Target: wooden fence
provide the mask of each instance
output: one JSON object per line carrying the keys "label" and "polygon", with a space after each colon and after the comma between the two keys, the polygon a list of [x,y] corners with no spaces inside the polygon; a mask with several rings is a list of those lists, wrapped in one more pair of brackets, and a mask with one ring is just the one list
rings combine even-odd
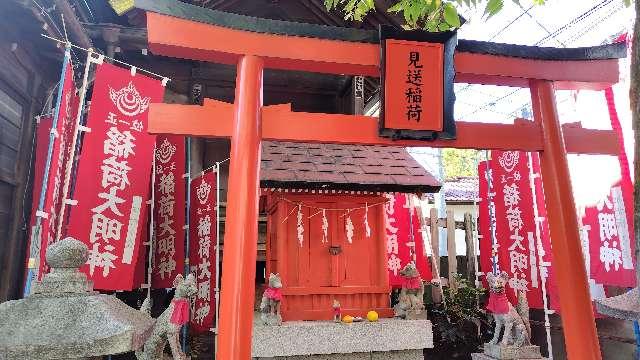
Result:
{"label": "wooden fence", "polygon": [[[432,255],[430,259],[432,267],[433,277],[444,281],[444,276],[448,286],[456,288],[455,274],[460,274],[471,282],[475,284],[476,277],[478,256],[474,242],[474,223],[472,214],[465,212],[463,221],[456,221],[453,210],[446,210],[446,218],[438,218],[437,209],[431,208],[428,217],[420,213],[421,225],[423,229],[428,229]],[[466,256],[456,256],[456,241],[455,230],[457,229],[465,231]],[[446,229],[447,249],[447,254],[454,254],[453,261],[450,261],[451,256],[441,257],[439,249],[440,228]],[[441,301],[441,293],[439,287],[432,287],[432,299],[436,303]]]}

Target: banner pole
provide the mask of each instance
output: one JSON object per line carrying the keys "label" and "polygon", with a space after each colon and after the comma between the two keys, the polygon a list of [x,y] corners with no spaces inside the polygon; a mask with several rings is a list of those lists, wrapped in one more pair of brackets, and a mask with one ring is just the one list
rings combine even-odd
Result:
{"label": "banner pole", "polygon": [[[74,162],[77,141],[80,130],[81,121],[88,84],[88,80],[91,64],[94,61],[92,56],[93,52],[91,48],[87,50],[87,55],[81,89],[80,88],[79,101],[75,122],[75,129],[70,147],[71,154],[70,155],[66,165],[63,185],[62,200],[55,237],[57,242],[62,235],[62,228],[64,221],[64,217],[66,206],[70,204],[71,198],[68,199],[69,194],[70,180],[72,170]],[[101,63],[101,60],[96,62]]]}
{"label": "banner pole", "polygon": [[155,188],[156,166],[156,146],[154,142],[154,145],[152,155],[152,168],[151,183],[150,206],[149,236],[149,252],[147,268],[147,298],[151,299],[152,270],[153,268],[155,253],[154,249],[155,231]]}
{"label": "banner pole", "polygon": [[[133,65],[111,57],[105,55],[101,55],[100,54],[101,58],[106,58],[111,61],[125,66],[130,68],[134,67],[138,70],[161,79],[164,87],[169,80],[172,80],[169,78],[161,75],[142,68],[137,68],[139,67]],[[42,37],[49,39],[61,44],[65,44],[70,47],[85,51],[89,51],[89,49],[84,48],[80,46],[74,44],[66,40],[62,40],[49,36],[45,34],[41,34]]]}
{"label": "banner pole", "polygon": [[495,223],[496,219],[495,206],[492,200],[490,200],[491,196],[490,197],[491,190],[493,186],[493,180],[490,167],[490,163],[489,154],[487,150],[485,150],[486,168],[485,175],[487,178],[487,200],[489,212],[490,233],[492,245],[491,252],[492,250],[492,269],[494,274],[498,274],[498,255],[496,250],[497,248],[496,225]]}
{"label": "banner pole", "polygon": [[47,157],[43,174],[43,178],[36,216],[36,224],[33,229],[30,249],[29,270],[28,275],[23,294],[24,298],[29,295],[31,288],[31,279],[38,276],[39,260],[40,251],[46,251],[46,249],[41,249],[42,229],[41,229],[44,204],[47,190],[53,151],[56,135],[56,131],[64,86],[66,80],[65,77],[67,68],[70,64],[71,50],[70,42],[66,44],[61,72],[53,120],[50,132],[47,153]]}
{"label": "banner pole", "polygon": [[544,250],[541,237],[541,219],[539,215],[535,182],[533,168],[532,153],[527,152],[529,171],[529,180],[532,193],[532,202],[533,206],[537,252],[538,266],[538,274],[539,272],[542,288],[542,296],[544,309],[546,338],[548,353],[548,359],[553,360],[553,349],[551,341],[550,322],[549,317],[550,313],[547,294],[546,276],[543,276],[544,260],[542,254]]}
{"label": "banner pole", "polygon": [[[190,214],[191,182],[191,137],[186,137],[185,142],[186,142],[185,149],[185,158],[186,162],[184,175],[186,179],[185,182],[185,198],[186,202],[185,211],[185,227],[184,225],[185,239],[184,243],[185,249],[184,272],[185,279],[190,272]],[[186,354],[186,341],[189,323],[187,322],[183,327],[182,331],[183,335],[182,342],[182,349]]]}
{"label": "banner pole", "polygon": [[218,342],[218,332],[219,312],[220,284],[220,212],[219,214],[220,206],[220,162],[216,162],[215,168],[216,174],[216,249],[215,247],[216,255],[216,278],[215,295],[216,305],[215,303],[216,310],[215,321],[214,344],[214,356],[218,355],[217,354]]}
{"label": "banner pole", "polygon": [[[479,274],[480,276],[479,267],[479,260],[477,254],[479,254],[479,245],[478,228],[479,230],[478,221],[478,196],[475,196],[473,202],[473,211],[472,215],[473,217],[472,221],[473,229],[472,233],[473,235],[473,244],[474,254],[476,254],[476,258],[474,260],[474,284],[476,288],[479,288],[481,285]],[[476,154],[474,168],[478,170],[479,158],[479,150]],[[480,175],[478,172],[478,178]]]}

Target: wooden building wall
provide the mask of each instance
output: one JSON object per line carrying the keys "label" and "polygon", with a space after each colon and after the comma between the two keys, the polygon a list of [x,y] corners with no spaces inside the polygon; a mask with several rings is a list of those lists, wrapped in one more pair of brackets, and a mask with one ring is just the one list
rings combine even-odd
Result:
{"label": "wooden building wall", "polygon": [[[29,22],[20,18],[21,12],[9,7],[11,2],[4,2],[0,7],[4,19],[0,24],[0,301],[21,297],[27,244],[28,224],[31,208],[31,153],[36,115],[42,110],[48,88],[52,85],[51,79],[57,77],[49,72],[50,68],[58,68],[60,63],[48,57],[44,62],[33,47],[33,42],[25,35]],[[39,31],[37,24],[32,24]]]}

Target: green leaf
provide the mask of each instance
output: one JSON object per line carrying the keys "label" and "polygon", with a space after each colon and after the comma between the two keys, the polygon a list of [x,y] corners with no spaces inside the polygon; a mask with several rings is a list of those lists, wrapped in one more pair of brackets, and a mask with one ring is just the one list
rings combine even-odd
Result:
{"label": "green leaf", "polygon": [[451,27],[450,24],[444,22],[438,25],[438,30],[444,32],[442,31],[447,31],[451,29],[452,25]]}
{"label": "green leaf", "polygon": [[405,6],[405,5],[404,1],[398,1],[397,3],[390,7],[389,7],[387,11],[390,12],[394,12],[396,13],[404,10]]}
{"label": "green leaf", "polygon": [[632,0],[624,0],[624,3],[626,7],[630,7],[632,2]]}
{"label": "green leaf", "polygon": [[487,3],[484,14],[488,16],[486,17],[489,18],[501,11],[504,5],[503,0],[489,0]]}
{"label": "green leaf", "polygon": [[446,3],[444,6],[444,19],[449,26],[455,28],[460,27],[460,20],[458,15],[457,10],[451,3]]}

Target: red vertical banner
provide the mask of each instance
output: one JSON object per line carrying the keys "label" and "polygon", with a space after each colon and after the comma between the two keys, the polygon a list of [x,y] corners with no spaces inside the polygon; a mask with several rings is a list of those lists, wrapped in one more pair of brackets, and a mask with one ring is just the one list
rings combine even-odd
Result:
{"label": "red vertical banner", "polygon": [[215,248],[217,231],[216,202],[216,191],[217,187],[216,178],[216,173],[210,172],[192,180],[191,184],[189,233],[190,243],[189,256],[191,268],[196,278],[198,289],[191,318],[191,325],[195,332],[205,332],[213,328],[213,321],[215,316],[216,258]]}
{"label": "red vertical banner", "polygon": [[65,72],[60,101],[56,126],[54,130],[54,142],[51,156],[51,160],[48,174],[43,173],[44,181],[47,181],[47,189],[43,209],[42,209],[46,216],[41,223],[39,267],[38,275],[39,279],[44,273],[48,271],[45,261],[46,248],[51,244],[58,240],[57,235],[62,236],[62,234],[57,234],[58,216],[63,203],[62,194],[65,172],[66,161],[69,157],[69,153],[71,138],[70,134],[74,131],[75,111],[73,108],[74,104],[77,106],[77,102],[73,77],[72,65],[69,61]]}
{"label": "red vertical banner", "polygon": [[138,74],[133,76],[129,70],[105,63],[98,66],[87,124],[91,131],[85,135],[77,174],[75,199],[79,202],[71,210],[68,234],[86,243],[89,248],[89,261],[81,269],[94,281],[95,289],[110,290],[131,290],[134,285],[134,276],[142,241],[141,237],[148,213],[149,185],[155,136],[147,134],[149,103],[162,101],[164,90],[161,81]]}
{"label": "red vertical banner", "polygon": [[537,208],[537,213],[538,219],[537,223],[539,235],[539,242],[537,245],[540,274],[541,279],[545,280],[546,291],[550,300],[549,305],[549,309],[559,310],[559,295],[557,289],[557,284],[555,278],[554,270],[552,266],[552,246],[544,196],[544,191],[541,174],[540,158],[538,153],[531,153],[530,160],[530,165],[532,168],[533,182],[535,194],[535,204]]}
{"label": "red vertical banner", "polygon": [[535,216],[532,189],[530,182],[530,172],[527,153],[516,151],[493,151],[490,166],[493,186],[495,190],[496,236],[498,240],[498,259],[501,271],[505,271],[510,275],[508,295],[511,301],[515,303],[515,291],[526,291],[530,307],[537,308],[542,308],[542,285],[538,265],[536,220]]}
{"label": "red vertical banner", "polygon": [[633,239],[633,219],[629,209],[633,203],[632,186],[623,180],[615,184],[611,189],[608,195],[594,206],[587,207],[582,220],[583,224],[583,230],[588,237],[590,258],[589,262],[591,278],[598,284],[627,287],[632,287],[636,285],[634,256],[635,246]]}
{"label": "red vertical banner", "polygon": [[[492,172],[489,166],[489,161],[481,161],[478,165],[479,187],[479,196],[480,200],[478,204],[479,209],[478,214],[479,218],[478,223],[480,237],[479,241],[480,261],[480,270],[486,274],[493,272],[493,252],[494,246],[493,241],[496,221],[495,214],[495,193],[492,176]],[[485,277],[482,282],[487,286]]]}
{"label": "red vertical banner", "polygon": [[411,202],[411,195],[398,193],[394,194],[388,193],[384,196],[388,199],[384,206],[386,222],[388,267],[389,283],[392,287],[401,287],[403,282],[400,272],[408,263],[414,261],[423,281],[430,281],[432,277],[431,269],[427,262],[424,250],[424,244],[421,231],[420,220],[417,215],[417,211],[413,206]]}
{"label": "red vertical banner", "polygon": [[178,274],[182,274],[184,269],[185,247],[184,248],[185,237],[184,233],[185,217],[185,140],[183,136],[172,136],[158,135],[156,141],[155,159],[156,165],[154,193],[154,225],[155,229],[154,252],[154,263],[152,271],[152,288],[173,288],[173,280]]}
{"label": "red vertical banner", "polygon": [[[53,119],[52,116],[43,116],[39,118],[36,127],[36,134],[34,154],[33,176],[32,197],[32,202],[30,220],[30,231],[29,242],[32,241],[35,229],[36,221],[36,212],[38,208],[44,174],[44,170],[47,156],[47,152],[49,137]],[[32,245],[30,243],[27,249],[29,250]],[[27,254],[27,258],[31,255]]]}

